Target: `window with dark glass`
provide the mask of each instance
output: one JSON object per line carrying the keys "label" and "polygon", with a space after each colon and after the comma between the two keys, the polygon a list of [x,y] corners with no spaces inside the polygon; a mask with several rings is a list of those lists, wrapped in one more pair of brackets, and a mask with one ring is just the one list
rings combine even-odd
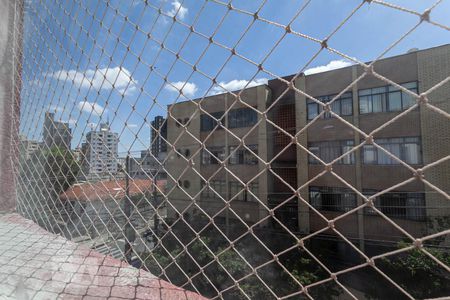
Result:
{"label": "window with dark glass", "polygon": [[202,165],[220,164],[220,162],[224,160],[225,156],[225,151],[224,147],[208,147],[207,150],[202,150]]}
{"label": "window with dark glass", "polygon": [[240,182],[236,182],[232,181],[233,182],[229,182],[229,187],[230,199],[242,201],[257,201],[258,191],[258,182],[253,182],[249,184],[249,188],[247,191],[244,187]]}
{"label": "window with dark glass", "polygon": [[235,109],[230,111],[228,115],[228,127],[230,128],[234,128],[249,127],[254,125],[257,121],[257,113],[254,109],[250,108],[238,108],[240,109]]}
{"label": "window with dark glass", "polygon": [[334,187],[310,187],[309,192],[310,202],[312,206],[319,210],[334,211],[348,211],[356,207],[356,194],[352,190],[344,188]]}
{"label": "window with dark glass", "polygon": [[[354,140],[344,140],[342,141],[333,141],[313,142],[308,144],[308,149],[315,155],[325,162],[328,163],[341,156],[352,149],[354,145]],[[354,151],[345,156],[336,163],[340,164],[354,164]],[[319,162],[311,155],[309,155],[309,162],[312,164],[318,164]]]}
{"label": "window with dark glass", "polygon": [[[352,101],[352,92],[347,92],[341,95],[341,96],[331,103],[331,110],[335,113],[341,116],[349,116],[353,114]],[[314,101],[309,99],[307,105],[307,115],[309,121],[314,118],[322,111],[322,107]],[[333,100],[337,96],[335,95],[330,95],[317,97],[315,98],[323,103],[327,103]],[[325,113],[322,118],[330,118],[333,116],[329,113]]]}
{"label": "window with dark glass", "polygon": [[213,180],[209,181],[209,187],[205,187],[205,184],[206,185],[204,181],[202,181],[202,188],[204,188],[201,193],[201,196],[204,198],[216,199],[225,198],[226,188],[226,182],[222,180]]}
{"label": "window with dark glass", "polygon": [[232,165],[238,165],[242,164],[247,165],[254,165],[258,164],[258,159],[257,157],[258,153],[258,149],[257,145],[249,145],[246,147],[230,146],[229,149],[230,153],[229,164]]}
{"label": "window with dark glass", "polygon": [[222,127],[218,126],[219,122],[223,125],[223,121],[225,120],[221,119],[224,113],[222,112],[213,112],[215,113],[210,113],[210,115],[206,114],[201,114],[200,117],[200,128],[201,132],[210,131],[216,128],[217,129],[222,129]]}
{"label": "window with dark glass", "polygon": [[[401,160],[412,165],[416,165],[421,163],[421,152],[420,137],[403,137],[399,138],[374,139],[376,143]],[[399,162],[380,149],[372,145],[364,145],[362,150],[364,164],[390,165],[399,164]]]}
{"label": "window with dark glass", "polygon": [[[374,205],[384,214],[389,217],[398,218],[421,221],[425,220],[426,216],[425,200],[424,193],[412,192],[401,192],[393,191],[380,195],[374,199]],[[365,213],[369,215],[377,215],[376,211],[372,209],[366,209]],[[377,191],[367,190],[363,191],[366,196],[375,194]]]}
{"label": "window with dark glass", "polygon": [[[359,98],[359,104],[360,114],[364,114],[371,113],[389,111],[399,111],[404,110],[415,104],[415,98],[409,94],[393,86],[384,86],[380,87],[359,90],[358,94]],[[409,82],[402,84],[402,86],[414,93],[418,94],[417,82]]]}

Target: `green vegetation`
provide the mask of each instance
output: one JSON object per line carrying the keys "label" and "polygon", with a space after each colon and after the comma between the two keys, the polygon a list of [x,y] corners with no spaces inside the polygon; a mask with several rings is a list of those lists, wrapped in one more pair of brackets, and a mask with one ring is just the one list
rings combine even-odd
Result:
{"label": "green vegetation", "polygon": [[42,153],[45,164],[44,165],[45,178],[49,179],[48,180],[48,186],[50,190],[54,197],[59,197],[59,195],[74,183],[78,174],[80,170],[80,167],[73,154],[72,151],[62,148],[54,147],[49,150]]}

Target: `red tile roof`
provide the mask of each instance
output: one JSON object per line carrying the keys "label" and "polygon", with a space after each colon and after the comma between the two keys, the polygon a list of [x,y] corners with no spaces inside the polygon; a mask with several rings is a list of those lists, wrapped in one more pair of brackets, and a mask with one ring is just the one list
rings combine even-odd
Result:
{"label": "red tile roof", "polygon": [[[79,201],[93,201],[103,199],[113,198],[116,200],[120,200],[124,198],[125,194],[126,180],[119,180],[115,181],[108,181],[88,182],[71,186],[67,190],[60,194],[60,200]],[[140,195],[139,194],[152,192],[152,180],[148,179],[131,179],[129,182],[129,192],[130,196]],[[165,185],[165,180],[158,180],[157,185],[160,190],[163,190]]]}

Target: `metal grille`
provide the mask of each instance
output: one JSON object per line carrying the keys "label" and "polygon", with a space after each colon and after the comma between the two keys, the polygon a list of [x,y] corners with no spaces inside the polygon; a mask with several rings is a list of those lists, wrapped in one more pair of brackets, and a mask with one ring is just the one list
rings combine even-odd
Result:
{"label": "metal grille", "polygon": [[[23,13],[23,27],[18,22],[14,29],[24,44],[14,51],[22,77],[14,82],[20,97],[20,118],[14,119],[21,136],[14,144],[15,173],[18,212],[49,231],[127,261],[177,285],[210,298],[242,299],[333,298],[429,298],[450,296],[449,215],[449,126],[450,46],[438,44],[449,40],[448,0],[423,3],[372,1],[327,2],[301,1],[139,1],[29,0],[17,5]],[[421,48],[406,52],[416,41]]]}

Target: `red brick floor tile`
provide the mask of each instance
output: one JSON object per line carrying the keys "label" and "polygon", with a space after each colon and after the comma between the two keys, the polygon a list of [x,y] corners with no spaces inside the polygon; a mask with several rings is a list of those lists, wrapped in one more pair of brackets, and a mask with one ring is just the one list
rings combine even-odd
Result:
{"label": "red brick floor tile", "polygon": [[124,287],[118,286],[113,286],[112,289],[111,296],[115,297],[119,297],[129,299],[135,298],[135,289],[137,289],[133,286],[122,286]]}

